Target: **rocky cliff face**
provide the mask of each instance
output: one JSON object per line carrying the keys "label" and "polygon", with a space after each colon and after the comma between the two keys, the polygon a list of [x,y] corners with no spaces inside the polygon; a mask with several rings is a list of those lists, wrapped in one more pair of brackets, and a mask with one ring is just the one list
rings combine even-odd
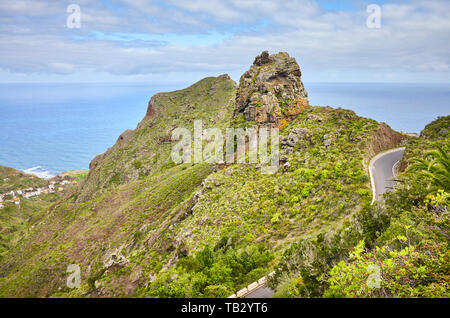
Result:
{"label": "rocky cliff face", "polygon": [[301,71],[295,59],[290,57],[288,53],[282,52],[271,55],[265,50],[262,54],[256,57],[252,66],[241,76],[236,98],[236,103],[234,113],[234,118],[242,114],[247,121],[252,121],[260,125],[267,125],[282,127],[308,105],[307,94],[301,80]]}
{"label": "rocky cliff face", "polygon": [[[286,53],[271,55],[264,51],[241,79],[238,93],[235,83],[226,75],[204,79],[185,89],[153,96],[148,104],[147,114],[135,129],[124,132],[109,150],[92,161],[90,171],[77,193],[63,199],[29,220],[22,238],[14,237],[14,247],[0,261],[0,297],[227,297],[255,279],[280,267],[277,261],[292,250],[287,248],[293,242],[312,242],[304,247],[311,251],[304,267],[321,275],[328,272],[320,253],[322,245],[328,250],[345,251],[355,241],[362,226],[355,216],[372,198],[363,162],[382,149],[396,145],[402,137],[387,126],[357,115],[349,110],[311,106],[302,111],[309,103],[300,78],[301,72],[295,60]],[[235,115],[261,125],[286,125],[280,132],[280,161],[283,165],[275,175],[265,175],[251,165],[233,164],[217,169],[209,164],[191,164],[175,165],[171,158],[171,131],[178,126],[193,131],[193,120],[203,120],[204,128],[215,127],[223,130],[232,124],[233,111]],[[80,288],[67,289],[67,264],[79,264],[83,280]],[[447,126],[441,121],[430,127],[437,133]],[[201,264],[199,259],[211,259],[213,263],[208,266]],[[336,255],[328,263],[339,261]],[[310,267],[316,262],[320,268]]]}
{"label": "rocky cliff face", "polygon": [[405,136],[395,131],[385,123],[379,123],[378,127],[372,136],[367,145],[365,151],[366,156],[365,157],[365,162],[367,166],[370,160],[370,159],[380,152],[386,149],[392,148],[398,146],[406,139]]}
{"label": "rocky cliff face", "polygon": [[125,184],[157,174],[175,166],[170,156],[171,147],[170,138],[172,130],[177,127],[191,129],[194,120],[202,120],[205,128],[212,126],[222,128],[228,126],[233,112],[236,84],[227,74],[219,76],[206,78],[185,89],[172,92],[160,93],[155,94],[149,101],[146,115],[134,130],[128,130],[121,134],[114,145],[104,153],[95,157],[90,164],[90,173],[80,187],[78,199],[79,203],[91,199],[119,185]]}

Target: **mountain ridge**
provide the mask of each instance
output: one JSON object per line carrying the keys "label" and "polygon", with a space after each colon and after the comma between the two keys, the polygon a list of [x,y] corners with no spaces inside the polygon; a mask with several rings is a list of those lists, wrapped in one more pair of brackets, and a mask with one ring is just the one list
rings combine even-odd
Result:
{"label": "mountain ridge", "polygon": [[[45,211],[0,263],[0,296],[17,297],[226,297],[275,269],[284,269],[269,282],[281,295],[322,296],[328,284],[324,279],[335,265],[348,260],[348,254],[363,238],[372,245],[380,235],[375,232],[386,228],[384,214],[380,217],[370,205],[372,197],[367,169],[368,160],[379,151],[402,144],[411,147],[417,139],[393,131],[388,125],[358,116],[351,110],[309,105],[298,65],[286,52],[272,55],[262,52],[238,85],[226,75],[206,78],[182,90],[154,95],[149,102],[146,115],[135,129],[124,132],[110,149],[93,159],[89,173],[74,191]],[[193,128],[193,122],[198,119],[203,120],[204,126],[225,129],[229,127],[270,126],[280,128],[280,167],[274,175],[262,175],[256,164],[173,163],[170,158],[171,132],[178,127]],[[81,269],[81,288],[70,289],[66,284],[67,267],[76,263]]]}

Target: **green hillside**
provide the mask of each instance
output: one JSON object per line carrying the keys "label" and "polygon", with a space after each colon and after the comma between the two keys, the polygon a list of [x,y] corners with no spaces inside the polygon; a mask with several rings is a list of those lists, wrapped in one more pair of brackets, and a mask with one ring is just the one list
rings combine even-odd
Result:
{"label": "green hillside", "polygon": [[29,188],[41,187],[47,185],[47,181],[39,178],[35,176],[24,173],[15,169],[3,166],[0,165],[0,194],[8,192],[12,190]]}
{"label": "green hillside", "polygon": [[[372,206],[367,205],[356,213],[352,221],[335,234],[318,236],[313,240],[305,240],[301,239],[286,250],[278,266],[282,269],[271,284],[277,288],[276,297],[306,297],[313,296],[336,297],[449,297],[450,253],[448,248],[449,238],[450,168],[448,154],[450,150],[450,139],[441,137],[413,138],[408,140],[402,166],[409,168],[400,172],[396,189],[385,193],[384,200]],[[432,127],[447,126],[449,116],[436,120],[425,128],[421,135]],[[424,157],[426,162],[425,167],[421,163]],[[303,257],[307,251],[309,255],[307,259]]]}
{"label": "green hillside", "polygon": [[[226,75],[204,79],[183,90],[156,94],[149,102],[147,114],[137,127],[122,134],[113,147],[92,160],[89,172],[74,190],[50,204],[37,206],[12,244],[8,245],[0,262],[0,297],[226,297],[272,271],[277,272],[269,282],[277,297],[367,297],[448,296],[448,205],[450,189],[446,188],[450,139],[444,130],[449,117],[441,118],[426,127],[421,138],[409,137],[393,131],[388,125],[358,116],[353,111],[331,107],[309,106],[297,62],[286,53],[270,55],[263,52],[241,79],[240,88]],[[192,130],[194,120],[203,120],[204,127],[280,127],[280,166],[276,174],[262,174],[259,163],[231,164],[185,163],[176,165],[169,154],[174,144],[170,133],[180,126]],[[385,195],[385,199],[371,206],[372,195],[367,167],[371,158],[382,150],[406,145],[406,154],[400,166],[399,187]],[[79,265],[81,270],[81,287],[70,289],[66,284],[69,264]],[[374,264],[382,269],[381,286],[368,288],[368,266]],[[1,227],[14,217],[8,209],[8,217],[0,220]]]}
{"label": "green hillside", "polygon": [[80,191],[78,201],[84,201],[92,198],[118,185],[144,179],[153,174],[161,172],[174,166],[169,154],[171,149],[170,138],[172,131],[179,126],[192,129],[194,120],[202,120],[205,128],[212,126],[220,128],[224,128],[231,119],[233,108],[233,100],[236,88],[234,82],[226,75],[206,78],[185,89],[169,93],[159,93],[153,96],[149,103],[147,114],[135,130],[128,130],[119,137],[115,145],[104,154],[97,156],[91,163],[91,169]]}
{"label": "green hillside", "polygon": [[[348,223],[352,215],[370,202],[371,196],[368,177],[363,164],[368,145],[376,139],[381,126],[373,120],[358,117],[352,111],[319,107],[311,107],[283,129],[282,135],[287,136],[297,127],[307,128],[309,136],[295,145],[296,152],[286,155],[290,168],[275,175],[262,175],[255,166],[235,164],[214,172],[211,165],[183,165],[171,167],[149,177],[116,187],[96,199],[77,204],[73,198],[57,205],[36,228],[13,252],[11,257],[1,265],[8,270],[1,284],[0,292],[4,295],[29,296],[116,296],[175,297],[226,296],[274,269],[283,252],[293,241],[336,230]],[[80,264],[84,276],[82,288],[75,290],[65,289],[64,274],[67,264]],[[127,259],[123,264],[105,268],[113,251]],[[334,131],[332,145],[324,146],[324,134]],[[47,289],[38,288],[43,283]]]}
{"label": "green hillside", "polygon": [[[12,249],[21,239],[25,232],[29,231],[34,224],[39,221],[42,215],[57,198],[57,194],[49,194],[25,200],[21,200],[20,205],[20,211],[17,210],[17,206],[12,202],[7,201],[12,197],[5,198],[0,204],[4,206],[0,211],[0,260],[4,258],[8,251]],[[37,177],[33,175],[26,174],[16,169],[0,166],[0,195],[12,191],[22,190],[28,188],[34,188],[47,186],[48,181]]]}

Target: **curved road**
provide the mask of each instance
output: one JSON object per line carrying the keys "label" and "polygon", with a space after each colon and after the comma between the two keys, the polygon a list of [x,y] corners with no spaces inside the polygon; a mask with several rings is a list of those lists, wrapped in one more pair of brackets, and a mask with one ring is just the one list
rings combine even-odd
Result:
{"label": "curved road", "polygon": [[379,154],[372,159],[369,166],[370,177],[372,186],[373,196],[372,205],[377,199],[381,198],[382,194],[395,186],[394,175],[394,166],[400,161],[403,156],[405,149],[404,147],[386,151]]}
{"label": "curved road", "polygon": [[[375,156],[371,161],[369,166],[369,170],[373,194],[372,204],[381,197],[383,193],[395,186],[394,175],[394,166],[402,159],[405,149],[406,148],[402,147],[383,152]],[[274,291],[266,286],[262,286],[246,295],[245,298],[268,298],[273,297]]]}

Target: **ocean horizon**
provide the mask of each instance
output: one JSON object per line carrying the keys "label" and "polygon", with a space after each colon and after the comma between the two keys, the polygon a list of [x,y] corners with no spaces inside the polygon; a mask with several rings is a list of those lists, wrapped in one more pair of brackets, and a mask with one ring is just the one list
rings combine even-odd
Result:
{"label": "ocean horizon", "polygon": [[[146,114],[148,100],[157,92],[170,91],[183,88],[189,85],[179,84],[159,86],[145,83],[59,83],[41,84],[29,83],[27,84],[0,84],[0,165],[11,167],[45,178],[49,178],[68,170],[83,170],[88,169],[90,161],[97,155],[104,152],[114,144],[120,134],[127,129],[134,129]],[[368,117],[387,124],[397,131],[419,133],[425,125],[440,116],[449,115],[450,105],[450,84],[387,83],[304,83],[311,105],[338,107],[354,110],[358,116]]]}

